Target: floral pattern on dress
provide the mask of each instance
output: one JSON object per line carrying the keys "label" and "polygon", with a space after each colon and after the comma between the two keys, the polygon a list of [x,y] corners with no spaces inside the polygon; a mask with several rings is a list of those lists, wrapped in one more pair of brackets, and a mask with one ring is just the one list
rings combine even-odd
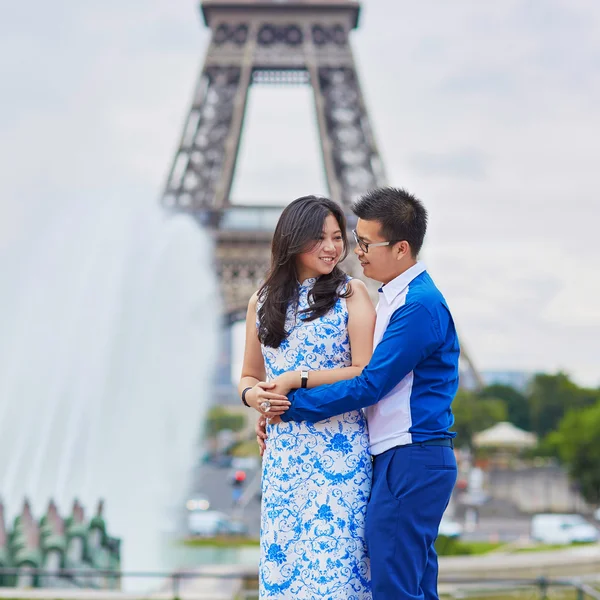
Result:
{"label": "floral pattern on dress", "polygon": [[[366,419],[361,411],[352,411],[317,423],[295,422],[268,425],[267,447],[263,461],[261,524],[261,556],[259,572],[259,596],[261,600],[371,600],[370,570],[364,538],[366,507],[370,493],[372,470]],[[346,300],[341,297],[326,315],[313,321],[306,321],[297,311],[308,307],[308,294],[317,279],[307,279],[299,288],[298,307],[289,307],[286,318],[287,337],[278,349],[262,347],[268,378],[272,379],[288,370],[318,370],[339,368],[351,365],[351,359]]]}

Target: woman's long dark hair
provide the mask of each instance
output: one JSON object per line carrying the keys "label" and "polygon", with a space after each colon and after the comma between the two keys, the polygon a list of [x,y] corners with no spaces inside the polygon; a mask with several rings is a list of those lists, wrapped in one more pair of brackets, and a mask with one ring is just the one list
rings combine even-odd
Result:
{"label": "woman's long dark hair", "polygon": [[[258,292],[259,305],[258,314],[258,337],[263,345],[277,349],[288,335],[285,329],[286,312],[289,304],[298,305],[298,280],[296,266],[296,256],[308,251],[317,244],[322,237],[325,219],[332,214],[339,225],[344,245],[344,250],[340,262],[346,257],[348,245],[346,229],[346,219],[340,206],[332,200],[314,196],[305,196],[295,200],[286,207],[280,217],[274,232],[271,251],[271,266],[266,280]],[[336,265],[331,273],[318,278],[308,297],[309,307],[299,312],[305,320],[314,320],[326,314],[335,304],[340,297],[346,298],[352,294],[349,286],[344,286],[347,275]]]}

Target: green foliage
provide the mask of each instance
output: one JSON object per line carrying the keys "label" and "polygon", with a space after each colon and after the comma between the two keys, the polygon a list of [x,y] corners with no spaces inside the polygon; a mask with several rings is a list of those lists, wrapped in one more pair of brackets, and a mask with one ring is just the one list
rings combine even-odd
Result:
{"label": "green foliage", "polygon": [[205,426],[207,435],[214,435],[223,430],[230,430],[234,432],[242,430],[245,426],[246,420],[243,414],[229,410],[227,408],[220,406],[216,406],[211,408],[208,414]]}
{"label": "green foliage", "polygon": [[532,380],[527,393],[522,393],[509,386],[497,384],[488,386],[477,392],[459,391],[452,406],[455,417],[455,430],[458,435],[458,443],[470,445],[473,434],[493,425],[499,421],[506,420],[521,428],[536,433],[542,442],[532,455],[539,456],[559,456],[558,446],[560,439],[547,435],[557,430],[562,420],[569,411],[586,409],[600,402],[600,389],[581,388],[571,381],[565,373],[560,372],[556,374],[536,374]]}
{"label": "green foliage", "polygon": [[582,546],[588,546],[594,544],[594,542],[574,542],[570,544],[537,544],[533,546],[528,546],[521,548],[514,549],[514,553],[527,553],[544,552],[558,550],[563,550],[567,548]]}
{"label": "green foliage", "polygon": [[478,554],[485,554],[502,546],[504,544],[489,542],[466,542],[456,538],[452,538],[445,536],[439,535],[435,543],[435,547],[436,551],[439,556],[480,555]]}
{"label": "green foliage", "polygon": [[557,448],[559,456],[567,468],[572,479],[577,482],[584,498],[591,503],[600,503],[600,400],[595,405],[581,410],[570,410],[563,419],[557,431],[548,435],[548,443]]}
{"label": "green foliage", "polygon": [[478,432],[490,427],[496,423],[507,419],[507,411],[506,406],[503,400],[496,398],[481,398],[478,394],[465,390],[459,390],[453,402],[452,407],[455,418],[455,423],[453,429],[457,434],[457,439],[456,441],[458,446],[471,446],[473,435]]}
{"label": "green foliage", "polygon": [[508,385],[495,384],[486,387],[478,393],[479,397],[487,399],[492,398],[498,399],[503,401],[505,405],[507,413],[507,420],[517,427],[529,431],[531,426],[530,410],[528,400],[524,394]]}
{"label": "green foliage", "polygon": [[238,457],[251,457],[253,456],[260,457],[260,449],[257,442],[255,438],[250,439],[239,443],[232,447],[229,452],[231,456]]}
{"label": "green foliage", "polygon": [[571,381],[565,373],[559,373],[555,375],[537,374],[531,383],[528,398],[532,430],[541,437],[557,429],[561,420],[569,410],[589,407],[600,400],[600,390],[581,388]]}
{"label": "green foliage", "polygon": [[556,459],[560,458],[559,453],[559,449],[555,441],[552,437],[552,433],[538,441],[537,446],[523,450],[522,457],[526,459],[532,459],[539,458],[546,459],[551,458]]}
{"label": "green foliage", "polygon": [[459,540],[458,539],[440,535],[435,542],[435,547],[436,551],[439,556],[448,556],[460,554],[459,550],[460,550]]}
{"label": "green foliage", "polygon": [[535,432],[541,440],[538,447],[527,452],[527,457],[559,457],[589,503],[600,503],[600,413],[600,389],[581,388],[564,373],[560,372],[556,374],[537,374],[532,380],[527,393],[523,394],[505,385],[491,385],[477,393],[460,391],[453,404],[458,443],[471,445],[472,435],[502,420],[508,420],[518,427]]}
{"label": "green foliage", "polygon": [[196,547],[208,547],[231,548],[250,546],[260,546],[260,539],[242,536],[219,536],[217,537],[191,537],[183,540],[182,542],[184,545]]}

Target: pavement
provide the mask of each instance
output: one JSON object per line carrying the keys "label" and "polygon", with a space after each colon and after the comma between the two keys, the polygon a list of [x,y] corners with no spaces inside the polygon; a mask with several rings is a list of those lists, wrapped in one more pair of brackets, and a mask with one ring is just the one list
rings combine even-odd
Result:
{"label": "pavement", "polygon": [[514,517],[482,517],[474,529],[470,530],[466,527],[461,539],[467,541],[510,542],[529,538],[531,518],[529,515]]}
{"label": "pavement", "polygon": [[[145,594],[114,591],[90,590],[64,590],[57,588],[19,590],[18,596],[19,600],[145,600],[173,600],[172,592]],[[203,580],[201,588],[180,590],[179,600],[233,600],[238,597],[243,585],[240,579],[234,588],[230,588],[224,584],[222,580]],[[14,599],[16,594],[14,590],[0,588],[0,598]]]}
{"label": "pavement", "polygon": [[589,575],[597,575],[600,571],[600,544],[591,544],[583,546],[569,547],[563,550],[543,551],[507,554],[499,553],[493,553],[484,555],[462,556],[444,556],[439,558],[440,579],[453,578],[475,579],[480,581],[498,579],[535,579],[541,577],[567,578]]}
{"label": "pavement", "polygon": [[[172,591],[157,592],[146,594],[109,590],[71,589],[49,588],[19,589],[17,594],[14,588],[0,588],[0,598],[14,599],[16,595],[21,600],[145,600],[174,600]],[[182,600],[232,600],[238,596],[242,587],[242,580],[238,579],[233,582],[226,582],[222,579],[216,578],[207,578],[193,586],[186,586],[181,589],[178,597]]]}

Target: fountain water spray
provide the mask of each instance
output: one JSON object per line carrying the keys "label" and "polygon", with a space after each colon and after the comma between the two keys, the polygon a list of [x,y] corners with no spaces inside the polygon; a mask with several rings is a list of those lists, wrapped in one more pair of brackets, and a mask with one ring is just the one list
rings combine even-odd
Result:
{"label": "fountain water spray", "polygon": [[0,494],[9,519],[19,512],[27,497],[36,516],[43,514],[52,498],[61,514],[69,514],[75,497],[92,513],[100,499],[105,499],[105,518],[112,535],[122,538],[122,568],[147,570],[161,568],[158,547],[160,530],[173,527],[172,517],[183,503],[209,397],[213,359],[216,355],[218,316],[215,276],[212,271],[212,253],[207,235],[187,216],[166,217],[152,202],[105,201],[74,205],[47,218],[27,221],[0,256]]}

